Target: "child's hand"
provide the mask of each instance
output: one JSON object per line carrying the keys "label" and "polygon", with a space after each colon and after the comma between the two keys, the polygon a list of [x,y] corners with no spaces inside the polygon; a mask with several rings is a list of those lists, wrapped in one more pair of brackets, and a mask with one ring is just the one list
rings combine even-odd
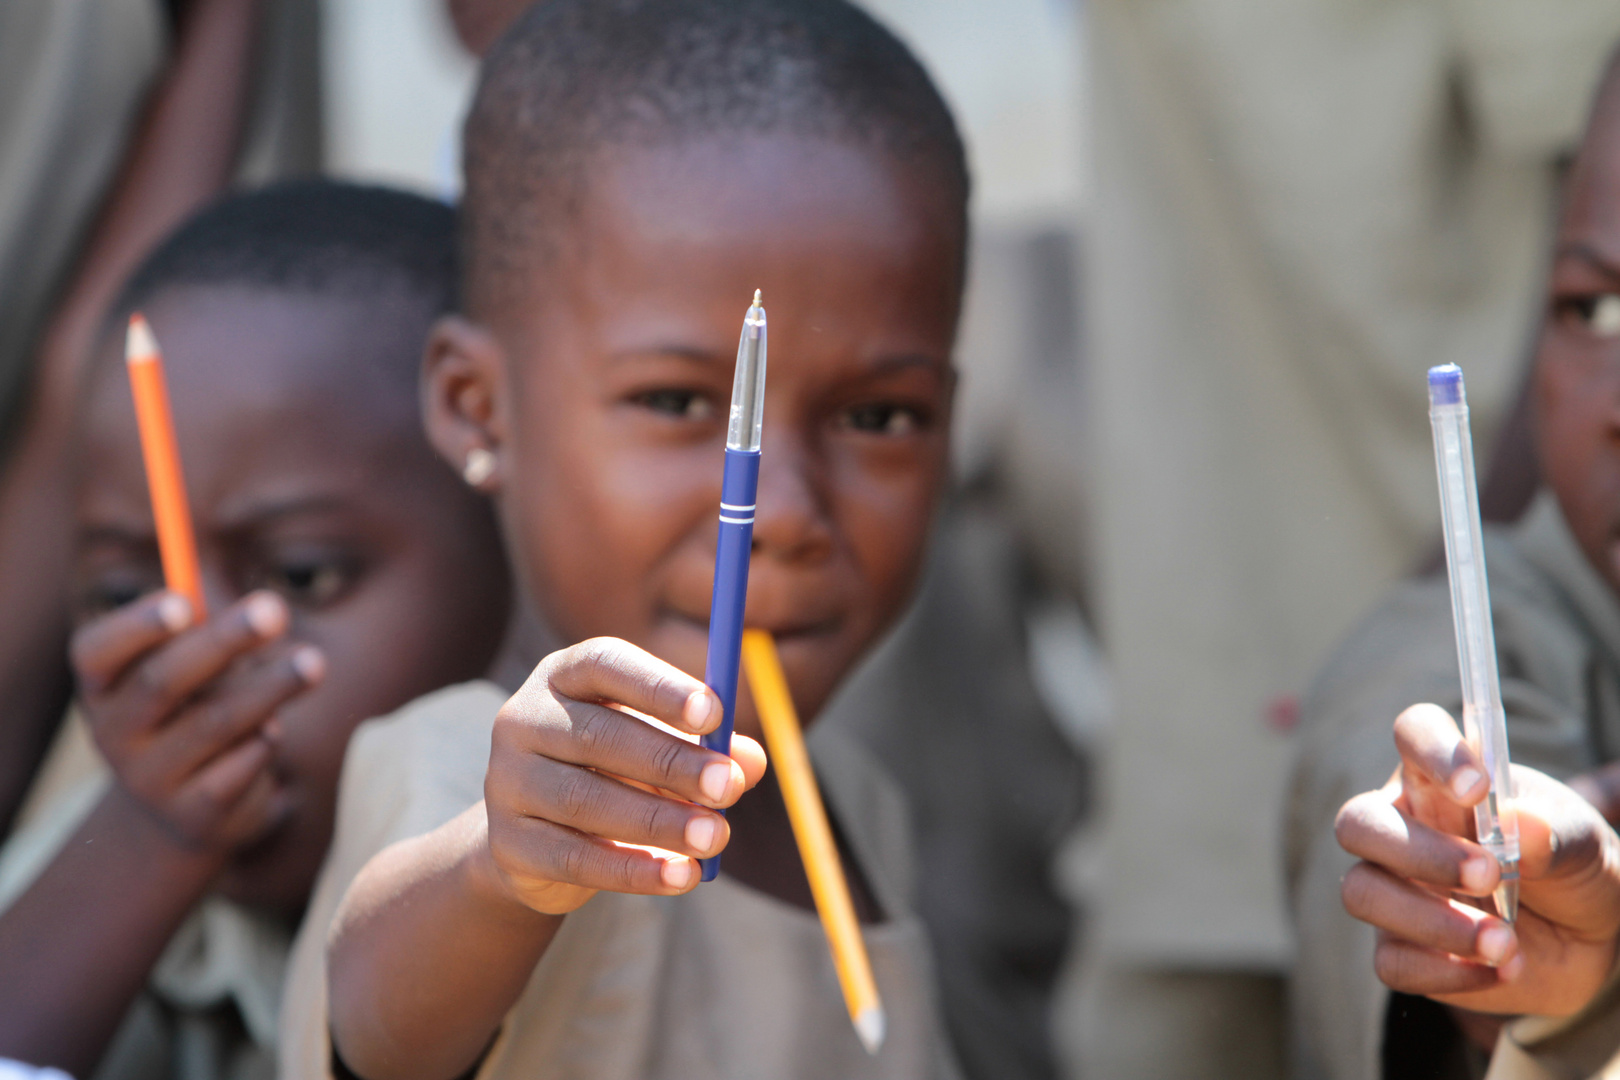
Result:
{"label": "child's hand", "polygon": [[274,593],[256,592],[192,630],[189,602],[175,594],[160,591],[85,625],[73,638],[72,657],[90,730],[122,787],[149,810],[182,845],[222,853],[263,836],[286,812],[285,797],[271,769],[276,708],[323,677],[325,662],[320,651],[306,644],[274,654],[265,646],[283,634],[289,621],[285,602]]}
{"label": "child's hand", "polygon": [[692,858],[718,854],[730,837],[725,817],[704,807],[726,808],[764,775],[765,755],[757,741],[734,735],[730,759],[610,706],[631,708],[676,729],[701,735],[718,727],[722,704],[703,683],[624,641],[602,637],[549,655],[499,713],[485,786],[489,852],[499,879],[524,905],[546,914],[563,914],[578,907],[598,890],[665,895],[682,893],[698,883],[699,868]]}
{"label": "child's hand", "polygon": [[1483,768],[1446,712],[1430,704],[1406,710],[1394,724],[1401,765],[1385,788],[1352,798],[1339,812],[1335,831],[1343,848],[1362,859],[1343,879],[1342,894],[1348,912],[1380,929],[1374,966],[1389,987],[1483,1013],[1567,1015],[1586,1005],[1614,969],[1620,930],[1620,840],[1593,807],[1569,788],[1532,769],[1514,766],[1521,851],[1520,908],[1514,926],[1453,897],[1488,897],[1500,879],[1496,860],[1473,840],[1472,807],[1484,799],[1489,787]]}

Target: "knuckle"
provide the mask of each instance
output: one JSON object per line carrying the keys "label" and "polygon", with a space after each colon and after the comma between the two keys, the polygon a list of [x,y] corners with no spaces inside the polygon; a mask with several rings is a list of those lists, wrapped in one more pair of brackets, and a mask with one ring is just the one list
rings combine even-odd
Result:
{"label": "knuckle", "polygon": [[637,861],[631,853],[621,851],[614,854],[612,858],[612,871],[611,876],[617,891],[624,892],[638,892],[639,875]]}
{"label": "knuckle", "polygon": [[1404,950],[1395,944],[1381,937],[1376,946],[1374,957],[1374,970],[1378,978],[1388,986],[1395,989],[1402,989],[1406,984],[1405,975]]}
{"label": "knuckle", "polygon": [[556,782],[553,791],[553,801],[560,819],[566,822],[579,821],[586,817],[592,808],[593,800],[591,777],[582,770],[568,768]]}
{"label": "knuckle", "polygon": [[559,880],[572,884],[589,884],[588,874],[591,868],[595,853],[582,839],[570,837],[563,841],[561,849],[557,854],[557,876]]}
{"label": "knuckle", "polygon": [[1341,900],[1347,912],[1354,917],[1361,919],[1368,913],[1371,887],[1370,874],[1365,864],[1357,864],[1341,879]]}
{"label": "knuckle", "polygon": [[688,744],[671,739],[664,741],[654,750],[652,764],[661,782],[661,786],[672,787],[678,780],[685,779],[680,766],[685,758]]}

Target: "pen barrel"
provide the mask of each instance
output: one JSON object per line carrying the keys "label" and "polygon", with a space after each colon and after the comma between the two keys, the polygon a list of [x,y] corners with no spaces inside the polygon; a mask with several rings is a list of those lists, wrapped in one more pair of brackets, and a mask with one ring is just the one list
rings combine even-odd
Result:
{"label": "pen barrel", "polygon": [[[729,755],[735,716],[742,636],[760,460],[760,452],[726,448],[704,681],[723,703],[723,719],[717,730],[701,737],[702,746]],[[720,862],[717,856],[701,861],[703,881],[711,881],[718,875]]]}
{"label": "pen barrel", "polygon": [[1475,808],[1476,838],[1496,856],[1506,877],[1517,874],[1519,851],[1516,815],[1503,804],[1513,796],[1504,707],[1501,694],[1467,404],[1459,386],[1454,400],[1432,403],[1430,412],[1441,498],[1442,525],[1452,603],[1463,701],[1462,722],[1464,735],[1485,766],[1491,782],[1491,793]]}

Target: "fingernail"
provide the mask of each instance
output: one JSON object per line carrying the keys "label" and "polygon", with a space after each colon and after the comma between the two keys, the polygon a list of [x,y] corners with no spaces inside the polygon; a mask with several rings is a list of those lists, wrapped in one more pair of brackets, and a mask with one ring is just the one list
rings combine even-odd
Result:
{"label": "fingernail", "polygon": [[1514,944],[1514,935],[1506,926],[1490,926],[1480,932],[1475,946],[1482,959],[1492,966],[1499,966],[1506,959]]}
{"label": "fingernail", "polygon": [[180,631],[190,624],[192,616],[191,604],[185,597],[171,594],[162,598],[157,605],[157,615],[163,626],[172,633]]}
{"label": "fingernail", "polygon": [[286,621],[286,605],[277,597],[272,594],[260,593],[249,598],[244,607],[244,615],[251,628],[261,637],[269,638],[277,634],[284,628]]}
{"label": "fingernail", "polygon": [[685,829],[685,839],[689,848],[706,855],[711,851],[716,839],[718,831],[717,821],[706,815],[696,817],[689,821]]}
{"label": "fingernail", "polygon": [[1512,981],[1518,978],[1525,966],[1524,954],[1517,952],[1504,964],[1498,968],[1498,976],[1501,981]]}
{"label": "fingernail", "polygon": [[714,700],[711,694],[706,690],[699,690],[690,695],[685,706],[685,716],[688,726],[694,729],[701,729],[714,711]]}
{"label": "fingernail", "polygon": [[1462,890],[1473,895],[1484,895],[1491,887],[1490,877],[1491,861],[1485,856],[1472,856],[1465,860],[1459,871],[1459,877]]}
{"label": "fingernail", "polygon": [[728,760],[721,762],[714,762],[704,767],[700,774],[700,790],[711,803],[720,803],[727,797],[732,781],[732,773],[736,768],[735,763]]}
{"label": "fingernail", "polygon": [[1459,797],[1466,797],[1483,778],[1483,774],[1473,767],[1465,766],[1457,771],[1454,775],[1451,784],[1454,794]]}
{"label": "fingernail", "polygon": [[695,866],[694,862],[689,858],[683,856],[664,860],[661,869],[661,879],[667,888],[683,889],[691,882]]}
{"label": "fingernail", "polygon": [[297,673],[305,683],[313,685],[322,679],[326,671],[326,663],[323,654],[313,646],[304,645],[296,649],[291,656],[291,663]]}

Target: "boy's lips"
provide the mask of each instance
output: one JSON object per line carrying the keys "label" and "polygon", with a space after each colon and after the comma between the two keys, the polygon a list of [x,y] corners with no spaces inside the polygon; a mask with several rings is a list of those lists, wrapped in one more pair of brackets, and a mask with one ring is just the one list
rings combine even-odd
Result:
{"label": "boy's lips", "polygon": [[[745,625],[750,629],[764,629],[780,642],[800,638],[832,635],[838,630],[843,620],[837,614],[824,617],[807,619],[747,619]],[[706,611],[700,616],[672,609],[670,614],[677,620],[691,625],[696,629],[706,635],[708,631],[709,617]]]}

